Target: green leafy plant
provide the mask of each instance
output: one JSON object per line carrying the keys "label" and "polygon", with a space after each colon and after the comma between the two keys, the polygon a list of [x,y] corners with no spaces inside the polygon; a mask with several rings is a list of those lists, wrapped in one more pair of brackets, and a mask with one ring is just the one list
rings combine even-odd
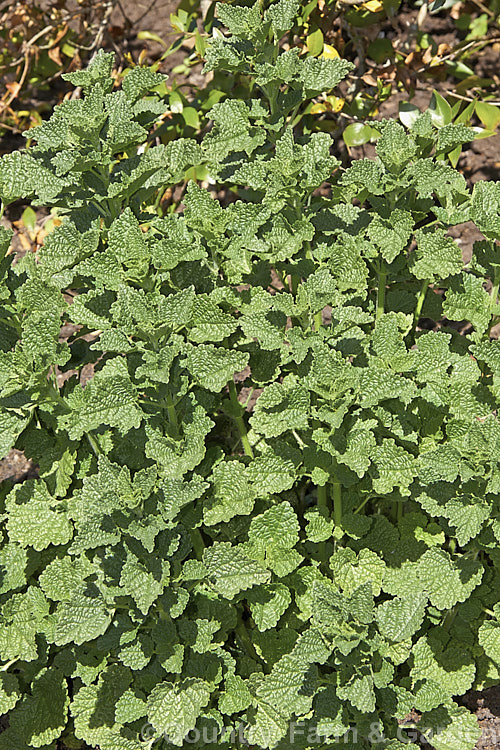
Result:
{"label": "green leafy plant", "polygon": [[[475,72],[474,56],[496,40],[495,34],[482,34],[485,17],[494,24],[496,0],[486,14],[466,13],[461,4],[453,1],[442,3],[412,3],[402,6],[399,0],[370,0],[366,2],[299,2],[292,27],[281,42],[284,48],[291,45],[301,50],[301,54],[328,59],[339,57],[358,63],[357,73],[336,92],[324,91],[301,110],[302,127],[309,132],[324,131],[344,140],[346,147],[359,146],[375,140],[378,134],[364,122],[378,114],[381,106],[396,92],[401,90],[410,102],[417,89],[432,89],[436,82],[449,81],[445,98],[435,91],[430,106],[449,123],[477,125],[475,139],[493,135],[500,120],[500,109],[496,100],[492,79],[479,77]],[[230,94],[232,98],[246,99],[253,96],[254,79],[235,69],[229,73],[215,68],[209,83],[197,86],[188,78],[182,82],[176,82],[176,73],[186,74],[203,60],[208,39],[222,27],[215,13],[216,2],[207,4],[194,0],[181,0],[171,19],[172,28],[178,35],[161,59],[184,48],[187,55],[183,63],[173,69],[174,78],[169,99],[171,114],[159,133],[164,140],[186,133],[201,129],[213,104]],[[423,27],[430,14],[449,14],[451,9],[458,28],[453,46],[440,44]],[[411,23],[403,34],[395,32],[398,13],[413,14]],[[160,38],[150,32],[141,32],[138,37],[163,42]],[[478,29],[477,37],[463,34],[470,25]],[[450,155],[454,167],[459,154]],[[240,6],[248,5],[247,0],[241,0]]]}
{"label": "green leafy plant", "polygon": [[[8,230],[2,230],[0,409],[2,455],[17,446],[39,466],[39,477],[2,490],[1,611],[1,705],[10,718],[0,749],[35,747],[53,750],[59,738],[75,749],[81,741],[104,750],[185,747],[307,748],[336,745],[336,737],[348,750],[415,748],[420,732],[436,750],[471,750],[479,734],[475,717],[453,699],[470,690],[499,682],[499,610],[493,585],[500,561],[498,546],[500,348],[489,332],[498,321],[500,186],[479,182],[472,192],[444,157],[475,134],[463,124],[440,125],[431,111],[419,115],[406,127],[395,121],[370,122],[378,132],[377,157],[340,169],[328,133],[295,133],[292,124],[311,98],[334,87],[351,68],[346,61],[306,58],[277,44],[293,24],[297,5],[281,0],[268,8],[219,5],[218,14],[227,31],[216,35],[206,50],[207,70],[241,71],[255,82],[251,100],[228,99],[211,109],[213,126],[203,139],[157,145],[147,136],[163,109],[154,89],[162,86],[162,75],[135,67],[113,91],[112,56],[100,53],[87,70],[67,76],[84,94],[57,107],[51,119],[27,134],[36,145],[0,161],[0,194],[5,205],[24,196],[64,217],[36,256],[29,254],[11,266]],[[187,170],[202,163],[210,177],[207,188],[189,183],[181,211],[161,216],[156,207],[165,188],[182,182]],[[471,219],[483,235],[468,266],[447,229]],[[421,721],[399,724],[414,708]]]}

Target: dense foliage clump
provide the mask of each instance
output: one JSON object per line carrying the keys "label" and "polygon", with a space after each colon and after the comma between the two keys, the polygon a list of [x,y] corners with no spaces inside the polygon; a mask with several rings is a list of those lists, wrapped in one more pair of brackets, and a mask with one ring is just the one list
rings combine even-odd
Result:
{"label": "dense foliage clump", "polygon": [[[405,126],[396,121],[371,122],[380,134],[376,156],[341,170],[326,133],[295,135],[292,124],[303,103],[335,86],[351,68],[342,60],[306,58],[277,44],[294,22],[295,2],[280,0],[266,9],[221,5],[218,16],[228,32],[215,35],[206,53],[207,69],[239,71],[254,81],[254,99],[227,99],[212,109],[213,126],[200,144],[191,139],[156,145],[148,135],[165,106],[154,93],[164,77],[135,67],[114,91],[112,56],[100,53],[87,70],[66,76],[84,95],[57,106],[51,119],[28,133],[36,145],[0,160],[0,194],[5,204],[25,196],[63,217],[39,251],[10,266],[8,231],[2,229],[0,344],[0,445],[3,455],[14,445],[39,465],[40,476],[2,492],[0,703],[10,725],[0,736],[0,750],[55,749],[58,738],[77,748],[79,739],[102,750],[185,747],[309,748],[334,745],[339,736],[345,748],[416,748],[398,723],[415,709],[421,729],[436,750],[471,750],[478,736],[475,718],[453,700],[471,688],[498,683],[500,612],[493,582],[499,566],[500,345],[489,333],[498,320],[500,185],[479,182],[470,193],[462,176],[446,163],[446,155],[475,136],[465,125],[444,124],[438,110],[415,115]],[[224,200],[192,181],[186,187],[183,212],[163,214],[160,199],[166,186],[181,185],[188,170],[203,164]],[[468,266],[447,229],[471,219],[483,235]]]}

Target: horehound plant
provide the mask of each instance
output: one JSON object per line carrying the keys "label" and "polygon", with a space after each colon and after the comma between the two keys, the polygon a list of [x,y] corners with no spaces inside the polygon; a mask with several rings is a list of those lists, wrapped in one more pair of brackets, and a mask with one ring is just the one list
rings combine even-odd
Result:
{"label": "horehound plant", "polygon": [[[327,133],[295,134],[292,125],[309,99],[334,87],[351,68],[345,61],[308,58],[278,45],[297,12],[293,0],[280,0],[266,8],[219,5],[220,30],[208,46],[206,69],[238,70],[254,81],[254,97],[247,102],[229,97],[212,109],[213,126],[200,143],[185,139],[158,146],[148,135],[165,106],[154,91],[164,79],[157,73],[135,67],[114,91],[113,57],[101,52],[87,70],[66,76],[83,94],[56,107],[51,119],[28,133],[34,145],[0,160],[0,194],[5,205],[21,197],[54,210],[62,220],[39,250],[11,266],[8,230],[2,229],[0,412],[2,456],[15,445],[39,466],[39,477],[2,489],[0,704],[10,723],[0,736],[0,750],[55,749],[60,736],[69,749],[84,743],[102,750],[185,747],[319,748],[340,745],[348,750],[416,748],[417,727],[436,750],[470,750],[479,736],[475,717],[453,700],[468,690],[498,683],[500,611],[493,583],[499,566],[500,344],[489,335],[500,314],[499,183],[478,183],[470,193],[461,174],[446,164],[446,154],[475,135],[464,125],[443,125],[438,110],[416,115],[409,129],[393,120],[370,123],[380,132],[376,157],[340,168]],[[190,181],[180,211],[162,214],[160,198],[167,186],[182,185],[187,169],[203,165],[222,198]],[[483,235],[467,266],[448,228],[472,220]],[[79,376],[92,365],[94,375],[83,387]]]}

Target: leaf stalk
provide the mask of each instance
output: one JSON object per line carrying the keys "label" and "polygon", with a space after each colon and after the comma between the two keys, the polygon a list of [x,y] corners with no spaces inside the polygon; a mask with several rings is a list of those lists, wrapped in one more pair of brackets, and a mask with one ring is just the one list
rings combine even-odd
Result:
{"label": "leaf stalk", "polygon": [[328,488],[327,484],[323,485],[318,485],[317,490],[317,505],[319,510],[325,511],[325,514],[328,515]]}
{"label": "leaf stalk", "polygon": [[426,296],[430,281],[429,279],[425,279],[422,284],[417,300],[414,312],[413,319],[412,330],[411,328],[412,337],[414,336],[421,314],[423,306]]}
{"label": "leaf stalk", "polygon": [[205,549],[205,545],[200,531],[198,528],[192,528],[190,532],[191,540],[197,559],[201,560]]}
{"label": "leaf stalk", "polygon": [[233,418],[237,427],[238,431],[245,454],[251,458],[254,457],[253,449],[248,438],[248,435],[245,423],[242,416],[243,405],[239,402],[235,384],[232,379],[229,383],[229,390],[230,400],[235,412]]}
{"label": "leaf stalk", "polygon": [[340,482],[335,481],[332,483],[333,489],[334,515],[335,526],[341,528],[342,526],[342,517],[343,513],[342,502],[342,491]]}
{"label": "leaf stalk", "polygon": [[387,274],[385,270],[380,270],[378,276],[377,302],[376,305],[376,317],[377,321],[384,313],[385,309],[385,303],[386,281]]}

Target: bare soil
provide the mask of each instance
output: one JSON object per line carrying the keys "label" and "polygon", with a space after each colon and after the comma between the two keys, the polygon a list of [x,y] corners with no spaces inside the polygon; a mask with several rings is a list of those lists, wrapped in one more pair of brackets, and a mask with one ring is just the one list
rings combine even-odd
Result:
{"label": "bare soil", "polygon": [[460,701],[460,703],[476,714],[483,734],[476,745],[476,750],[499,750],[500,746],[500,686],[495,686],[481,692],[472,691],[465,695]]}

